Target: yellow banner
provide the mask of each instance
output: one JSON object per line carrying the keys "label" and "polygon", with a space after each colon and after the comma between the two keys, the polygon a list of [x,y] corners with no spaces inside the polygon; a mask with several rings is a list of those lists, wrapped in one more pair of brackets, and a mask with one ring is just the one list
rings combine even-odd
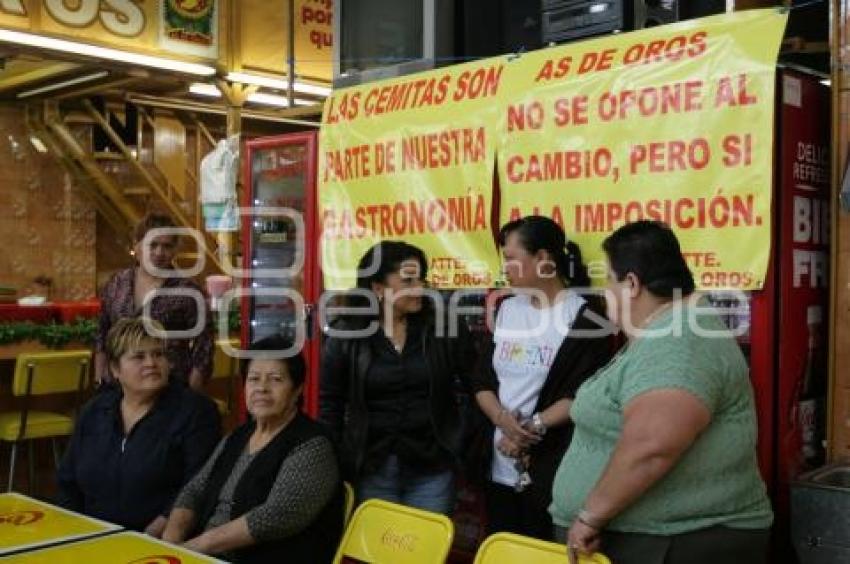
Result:
{"label": "yellow banner", "polygon": [[430,259],[429,280],[436,287],[471,288],[492,286],[499,267],[491,226],[492,192],[497,123],[507,64],[504,59],[491,59],[336,91],[325,104],[320,138],[318,180],[323,271],[326,289],[346,289],[354,286],[357,261],[370,246],[381,240],[404,240],[422,248]]}
{"label": "yellow banner", "polygon": [[600,244],[608,234],[625,223],[643,219],[663,220],[676,231],[700,289],[759,289],[764,281],[770,252],[775,66],[787,16],[772,8],[717,16],[523,54],[508,66],[504,79],[498,155],[502,222],[531,213],[554,217],[581,248],[588,262],[603,260]]}

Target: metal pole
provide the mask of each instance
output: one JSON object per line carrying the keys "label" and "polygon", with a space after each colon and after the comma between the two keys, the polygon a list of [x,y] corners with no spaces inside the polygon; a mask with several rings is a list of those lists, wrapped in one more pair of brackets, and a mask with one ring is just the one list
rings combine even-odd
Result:
{"label": "metal pole", "polygon": [[294,85],[296,80],[295,71],[295,0],[288,0],[289,16],[288,56],[288,99],[290,108],[295,107],[294,101],[295,95]]}

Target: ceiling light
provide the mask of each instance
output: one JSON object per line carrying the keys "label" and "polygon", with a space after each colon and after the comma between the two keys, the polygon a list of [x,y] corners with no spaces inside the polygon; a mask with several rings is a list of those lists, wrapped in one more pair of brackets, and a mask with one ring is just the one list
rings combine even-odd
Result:
{"label": "ceiling light", "polygon": [[827,78],[822,80],[821,79],[820,83],[826,86],[830,87],[831,85],[831,79]]}
{"label": "ceiling light", "polygon": [[[280,90],[286,90],[290,87],[287,79],[279,79],[258,75],[249,74],[240,72],[231,72],[225,77],[229,81],[255,85]],[[328,96],[331,92],[331,87],[322,86],[296,81],[294,85],[294,90],[299,93],[310,94],[321,96]]]}
{"label": "ceiling light", "polygon": [[195,94],[204,96],[217,97],[221,97],[221,92],[215,85],[206,83],[192,83],[189,88],[189,92]]}
{"label": "ceiling light", "polygon": [[46,146],[39,137],[35,136],[36,135],[31,135],[29,139],[31,143],[37,152],[42,153],[47,153],[48,151]]}
{"label": "ceiling light", "polygon": [[59,90],[63,88],[80,84],[96,80],[109,75],[108,71],[100,71],[98,72],[81,76],[64,81],[50,84],[45,86],[21,92],[17,94],[17,98],[20,99],[31,97],[43,93]]}
{"label": "ceiling light", "polygon": [[[284,96],[268,94],[267,93],[255,92],[247,98],[247,102],[282,107],[289,107],[288,98]],[[216,85],[205,83],[192,83],[189,88],[190,93],[203,96],[216,97],[220,97],[223,95]],[[317,102],[303,99],[297,98],[294,101],[297,106],[311,105]]]}
{"label": "ceiling light", "polygon": [[64,52],[127,63],[196,75],[211,76],[216,73],[216,69],[212,66],[128,52],[115,49],[31,34],[22,32],[0,29],[0,41]]}

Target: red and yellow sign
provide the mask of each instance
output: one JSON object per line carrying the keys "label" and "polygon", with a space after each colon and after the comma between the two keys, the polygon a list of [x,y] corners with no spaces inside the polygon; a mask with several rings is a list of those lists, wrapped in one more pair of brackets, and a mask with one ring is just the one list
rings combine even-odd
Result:
{"label": "red and yellow sign", "polygon": [[30,549],[49,544],[84,538],[106,532],[119,530],[120,527],[68,511],[18,494],[0,494],[0,555],[26,549]]}
{"label": "red and yellow sign", "polygon": [[295,0],[295,67],[296,75],[329,82],[333,77],[332,59],[333,49],[333,18],[334,0]]}
{"label": "red and yellow sign", "polygon": [[[621,224],[641,219],[660,219],[675,228],[701,289],[756,289],[762,286],[770,253],[775,65],[787,15],[771,8],[721,15],[527,53],[513,60],[501,57],[336,92],[326,105],[320,145],[319,193],[323,231],[322,247],[326,284],[332,288],[352,286],[355,262],[368,246],[380,239],[406,239],[424,248],[434,260],[434,285],[459,288],[491,285],[498,274],[489,223],[492,151],[497,150],[501,193],[500,222],[535,213],[555,218],[591,263],[602,261],[601,241]],[[472,262],[485,269],[467,270]]]}
{"label": "red and yellow sign", "polygon": [[528,53],[510,65],[503,91],[498,162],[502,196],[501,221],[535,213],[553,217],[582,249],[587,261],[602,261],[601,244],[605,237],[623,224],[642,219],[662,220],[675,229],[700,288],[756,289],[762,287],[770,254],[775,65],[787,16],[776,10],[755,10],[707,18]]}
{"label": "red and yellow sign", "polygon": [[15,555],[16,564],[166,564],[202,564],[223,562],[214,558],[192,552],[139,533],[125,532]]}
{"label": "red and yellow sign", "polygon": [[319,146],[319,210],[322,232],[321,243],[325,286],[331,290],[354,287],[356,264],[367,248],[381,240],[404,240],[422,248],[430,259],[430,282],[436,287],[492,287],[499,265],[491,229],[492,188],[498,116],[506,71],[505,60],[492,59],[337,91],[326,101]]}
{"label": "red and yellow sign", "polygon": [[62,37],[134,51],[187,55],[193,58],[216,59],[218,55],[218,0],[76,0],[43,0],[39,1],[3,0],[0,4],[0,27],[23,30],[37,34]]}

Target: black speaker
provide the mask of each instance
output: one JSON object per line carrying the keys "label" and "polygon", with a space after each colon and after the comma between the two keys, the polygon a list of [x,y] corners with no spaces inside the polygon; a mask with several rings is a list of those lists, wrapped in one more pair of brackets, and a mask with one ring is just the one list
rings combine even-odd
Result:
{"label": "black speaker", "polygon": [[633,14],[629,5],[631,0],[543,0],[542,9],[542,39],[544,44],[562,42],[631,29],[631,21]]}
{"label": "black speaker", "polygon": [[541,24],[541,0],[464,0],[457,3],[456,22],[461,22],[457,29],[456,44],[464,47],[461,55],[470,58],[485,57],[536,49],[542,47]]}
{"label": "black speaker", "polygon": [[634,13],[634,28],[638,29],[658,26],[678,22],[680,19],[680,0],[639,0],[635,2]]}
{"label": "black speaker", "polygon": [[726,12],[726,0],[687,0],[680,3],[680,15],[681,19],[690,19],[708,16]]}

